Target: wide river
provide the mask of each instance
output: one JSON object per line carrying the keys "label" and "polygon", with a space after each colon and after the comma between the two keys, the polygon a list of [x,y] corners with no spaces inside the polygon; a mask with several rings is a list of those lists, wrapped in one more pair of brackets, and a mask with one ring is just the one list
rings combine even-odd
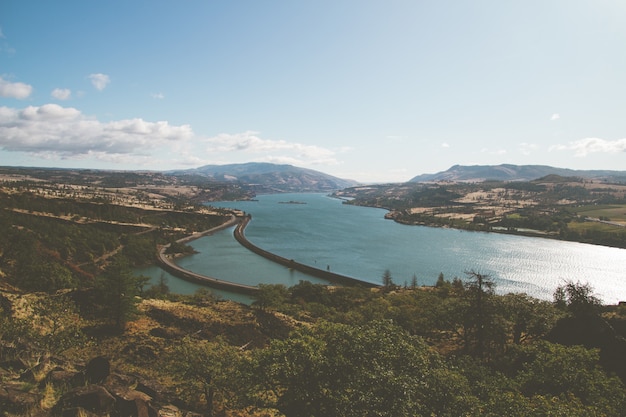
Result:
{"label": "wide river", "polygon": [[[465,272],[471,270],[488,275],[495,281],[497,293],[524,292],[540,299],[551,300],[556,287],[568,281],[589,283],[602,301],[611,304],[626,300],[626,250],[586,244],[511,235],[403,225],[384,219],[385,210],[347,205],[340,200],[321,194],[276,194],[259,196],[257,201],[210,203],[214,206],[236,208],[251,214],[252,219],[245,232],[248,239],[261,248],[299,262],[374,283],[381,283],[384,270],[390,270],[394,283],[403,285],[416,276],[419,285],[433,285],[441,272],[447,279],[466,278]],[[241,247],[233,238],[233,227],[190,243],[200,253],[178,260],[179,265],[190,270],[217,278],[255,285],[259,283],[280,283],[290,286],[304,279],[314,282],[325,282],[273,263]],[[155,266],[138,271],[152,277],[153,283],[164,275],[172,292],[193,293],[199,286],[176,279]],[[246,302],[250,298],[219,291],[214,291],[224,297]]]}

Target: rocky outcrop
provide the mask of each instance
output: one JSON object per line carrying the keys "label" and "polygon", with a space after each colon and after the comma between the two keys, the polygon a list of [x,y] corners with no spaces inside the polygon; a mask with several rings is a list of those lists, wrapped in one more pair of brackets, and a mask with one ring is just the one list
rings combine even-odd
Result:
{"label": "rocky outcrop", "polygon": [[[50,404],[49,412],[42,411],[43,415],[68,417],[81,416],[117,416],[140,417],[178,416],[191,415],[187,411],[170,404],[177,401],[173,393],[169,393],[167,389],[156,382],[141,377],[116,373],[112,371],[109,359],[101,356],[90,360],[81,371],[72,370],[70,365],[53,367],[38,385],[38,389],[33,389],[31,385],[20,379],[19,375],[24,375],[24,371],[16,374],[15,370],[22,367],[14,363],[11,369],[0,368],[0,372],[5,376],[0,384],[0,410],[17,415],[25,415],[39,408],[45,400],[45,390],[52,386],[56,391],[65,392],[54,404]],[[16,376],[11,381],[11,375]]]}

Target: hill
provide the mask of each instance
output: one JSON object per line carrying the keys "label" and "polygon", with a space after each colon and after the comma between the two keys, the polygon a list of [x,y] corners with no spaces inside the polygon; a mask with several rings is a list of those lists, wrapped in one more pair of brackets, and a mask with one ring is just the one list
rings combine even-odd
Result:
{"label": "hill", "polygon": [[423,174],[413,178],[408,182],[438,182],[442,181],[459,182],[479,182],[487,180],[510,181],[530,181],[550,175],[558,175],[564,177],[577,177],[589,179],[602,179],[606,181],[621,182],[626,182],[626,171],[592,170],[576,170],[540,165],[522,165],[503,164],[499,165],[481,165],[469,166],[455,165],[447,170],[433,174]]}
{"label": "hill", "polygon": [[342,179],[317,171],[284,164],[260,163],[252,163],[217,165],[208,165],[193,169],[167,172],[168,174],[179,177],[190,176],[199,176],[208,178],[214,181],[240,183],[253,188],[255,192],[327,192],[357,185],[356,181]]}

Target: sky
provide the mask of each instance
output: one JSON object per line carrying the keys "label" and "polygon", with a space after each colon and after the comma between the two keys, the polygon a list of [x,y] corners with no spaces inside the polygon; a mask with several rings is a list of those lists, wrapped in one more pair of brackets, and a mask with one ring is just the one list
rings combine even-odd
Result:
{"label": "sky", "polygon": [[362,182],[402,182],[421,174],[440,172],[454,165],[540,164],[565,168],[626,170],[626,2],[622,0],[533,0],[521,1],[483,0],[327,0],[305,1],[281,0],[123,0],[95,1],[1,0],[0,5],[0,166],[62,167],[125,170],[162,170],[194,168],[209,164],[268,162],[295,165]]}

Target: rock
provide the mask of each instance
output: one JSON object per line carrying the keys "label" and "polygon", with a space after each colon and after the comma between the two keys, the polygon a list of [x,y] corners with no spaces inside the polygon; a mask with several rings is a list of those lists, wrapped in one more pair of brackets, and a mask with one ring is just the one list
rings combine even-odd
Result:
{"label": "rock", "polygon": [[126,346],[125,346],[122,352],[124,355],[131,356],[135,357],[138,361],[151,362],[157,359],[157,355],[153,347],[146,344],[138,344],[132,343]]}
{"label": "rock", "polygon": [[136,379],[130,376],[113,373],[107,379],[105,385],[106,389],[116,398],[116,410],[121,416],[126,416],[149,417],[149,410],[151,406],[152,397],[145,393],[131,388],[130,387],[137,384]]}
{"label": "rock", "polygon": [[79,407],[75,407],[77,408],[64,409],[61,415],[63,417],[100,417],[99,415],[91,412]]}
{"label": "rock", "polygon": [[114,410],[116,401],[114,397],[103,387],[98,385],[88,385],[90,386],[76,388],[64,394],[58,402],[53,408],[53,412],[58,415],[64,413],[64,410],[80,408],[99,414],[110,413]]}
{"label": "rock", "polygon": [[24,413],[28,410],[32,409],[38,405],[41,399],[41,396],[35,393],[22,391],[16,387],[4,386],[0,388],[0,410],[13,413]]}
{"label": "rock", "polygon": [[79,372],[65,370],[62,368],[57,367],[49,372],[39,385],[42,389],[46,384],[51,384],[58,387],[74,387],[80,385],[84,385],[84,381],[85,379],[83,374]]}
{"label": "rock", "polygon": [[176,406],[172,405],[168,405],[161,407],[158,411],[158,417],[182,417],[182,413]]}
{"label": "rock", "polygon": [[88,363],[85,370],[85,374],[86,380],[90,383],[95,384],[103,382],[110,374],[110,363],[108,359],[104,357],[100,356],[93,359]]}
{"label": "rock", "polygon": [[125,416],[150,417],[149,411],[151,407],[151,402],[152,398],[146,394],[132,389],[128,389],[113,393],[117,401],[116,404],[116,409],[119,414]]}
{"label": "rock", "polygon": [[161,338],[170,340],[175,339],[181,338],[185,333],[179,329],[173,328],[156,327],[150,330],[150,335]]}
{"label": "rock", "polygon": [[4,314],[5,315],[10,317],[12,315],[13,311],[12,303],[11,302],[7,297],[2,294],[0,294],[0,309]]}
{"label": "rock", "polygon": [[16,359],[4,361],[0,363],[0,367],[15,372],[22,372],[28,369],[28,366],[22,359],[18,358]]}

